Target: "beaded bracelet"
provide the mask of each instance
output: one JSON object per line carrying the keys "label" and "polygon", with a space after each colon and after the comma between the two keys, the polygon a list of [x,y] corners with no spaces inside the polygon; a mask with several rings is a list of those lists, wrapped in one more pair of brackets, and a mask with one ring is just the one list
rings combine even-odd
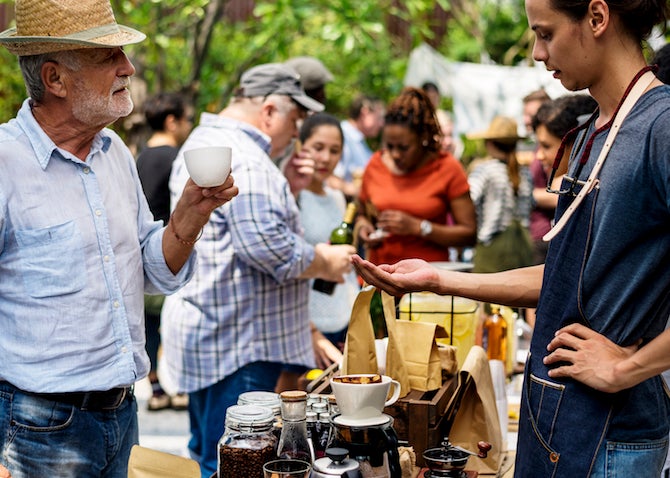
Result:
{"label": "beaded bracelet", "polygon": [[174,226],[172,219],[172,217],[170,217],[169,224],[174,235],[178,242],[179,242],[183,245],[188,246],[194,246],[197,241],[201,238],[203,233],[203,229],[201,229],[197,237],[192,241],[187,241],[181,238],[178,234]]}

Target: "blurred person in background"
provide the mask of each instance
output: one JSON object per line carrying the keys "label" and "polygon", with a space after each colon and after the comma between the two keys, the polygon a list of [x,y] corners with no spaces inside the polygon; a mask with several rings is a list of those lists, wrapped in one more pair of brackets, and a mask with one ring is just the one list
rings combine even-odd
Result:
{"label": "blurred person in background", "polygon": [[533,207],[530,214],[530,224],[529,228],[534,249],[534,264],[543,264],[546,257],[548,245],[542,238],[551,228],[558,200],[557,195],[547,191],[548,181],[557,154],[561,151],[561,165],[554,177],[554,183],[550,189],[558,189],[567,168],[568,159],[574,141],[567,142],[560,151],[562,140],[569,131],[579,126],[580,120],[584,121],[597,109],[597,103],[590,95],[582,94],[572,95],[572,93],[544,103],[533,117],[531,123],[537,142],[536,160],[532,163],[530,168],[533,179]]}
{"label": "blurred person in background", "polygon": [[364,173],[359,199],[357,231],[366,247],[368,257],[374,264],[392,263],[404,258],[417,257],[430,261],[449,261],[449,248],[474,244],[476,232],[475,210],[469,194],[468,181],[462,165],[452,155],[441,150],[441,133],[431,101],[421,89],[407,87],[391,102],[385,115],[382,133],[382,149],[374,153]]}
{"label": "blurred person in background", "polygon": [[341,127],[344,134],[344,148],[342,158],[328,181],[330,186],[342,190],[349,201],[357,198],[360,188],[361,177],[372,155],[372,150],[367,141],[378,137],[384,122],[385,105],[380,99],[369,96],[359,95],[351,102],[348,118],[341,122]]}
{"label": "blurred person in background", "polygon": [[[138,174],[150,209],[155,219],[167,224],[170,214],[170,195],[168,183],[173,162],[181,145],[185,141],[193,126],[194,116],[193,107],[189,105],[184,95],[177,93],[168,92],[155,95],[146,100],[143,106],[146,122],[152,133],[145,147],[138,156],[137,163]],[[160,314],[164,299],[164,295],[145,295],[145,316],[146,348],[151,364],[148,376],[152,390],[152,394],[147,403],[148,411],[154,411],[170,408],[181,410],[187,408],[187,395],[181,394],[172,397],[166,393],[159,381],[158,372],[160,341]]]}
{"label": "blurred person in background", "polygon": [[524,138],[519,135],[516,121],[510,117],[496,116],[486,130],[466,135],[470,140],[484,140],[487,156],[472,163],[468,178],[471,197],[477,212],[477,244],[474,251],[473,264],[473,272],[496,272],[532,264],[532,248],[527,230],[531,206],[532,186],[528,170],[519,164],[516,157],[517,143]]}
{"label": "blurred person in background", "polygon": [[[328,242],[332,231],[342,223],[346,205],[346,199],[342,191],[330,187],[325,183],[341,158],[343,146],[343,136],[339,121],[336,117],[326,113],[317,113],[305,119],[301,128],[299,137],[304,149],[308,150],[315,162],[315,170],[311,184],[299,194],[298,202],[300,206],[301,217],[305,231],[305,240],[314,245]],[[332,350],[333,346],[341,351],[345,341],[348,323],[354,301],[360,287],[354,270],[344,276],[346,282],[336,285],[332,296],[310,288],[309,308],[312,330],[316,340],[315,349],[317,367],[324,369],[333,363],[341,361],[341,354]],[[324,337],[332,345],[320,343]]]}
{"label": "blurred person in background", "polygon": [[300,81],[305,91],[308,96],[325,105],[327,102],[326,86],[334,80],[334,76],[319,59],[311,56],[300,56],[293,57],[285,61],[284,64],[295,70],[300,76]]}
{"label": "blurred person in background", "polygon": [[463,145],[459,138],[454,137],[454,123],[451,113],[441,108],[441,94],[436,84],[429,81],[422,84],[421,89],[426,93],[435,109],[435,113],[441,130],[442,136],[441,147],[443,152],[449,153],[458,159],[462,153],[463,149]]}

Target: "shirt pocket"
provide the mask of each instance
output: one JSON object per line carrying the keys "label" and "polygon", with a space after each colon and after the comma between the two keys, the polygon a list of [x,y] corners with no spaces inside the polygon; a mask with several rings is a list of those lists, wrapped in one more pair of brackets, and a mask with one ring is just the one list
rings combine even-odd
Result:
{"label": "shirt pocket", "polygon": [[21,271],[24,284],[28,294],[34,298],[42,298],[59,296],[76,293],[84,288],[86,281],[86,268],[84,259],[79,253],[82,242],[82,237],[73,220],[65,223],[36,230],[17,230],[16,235],[19,252],[19,256],[22,264]]}

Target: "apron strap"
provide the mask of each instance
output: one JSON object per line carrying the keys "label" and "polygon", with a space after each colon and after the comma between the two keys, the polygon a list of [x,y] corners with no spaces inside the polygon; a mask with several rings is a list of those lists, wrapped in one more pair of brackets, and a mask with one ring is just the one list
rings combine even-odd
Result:
{"label": "apron strap", "polygon": [[543,236],[543,241],[548,242],[556,236],[563,228],[582,201],[593,189],[599,182],[597,177],[605,161],[606,157],[625,118],[632,109],[638,100],[656,78],[652,71],[647,71],[634,86],[625,100],[618,112],[610,129],[604,145],[594,166],[588,178],[578,194],[552,229]]}

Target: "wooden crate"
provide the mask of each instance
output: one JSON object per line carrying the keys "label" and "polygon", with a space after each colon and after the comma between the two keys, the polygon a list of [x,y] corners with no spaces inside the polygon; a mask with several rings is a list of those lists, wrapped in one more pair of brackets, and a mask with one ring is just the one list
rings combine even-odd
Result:
{"label": "wooden crate", "polygon": [[414,449],[418,466],[425,466],[422,454],[425,449],[439,446],[444,437],[445,429],[445,414],[457,388],[458,382],[457,378],[453,377],[446,380],[438,391],[424,392],[413,390],[406,396],[400,399],[394,404],[385,408],[385,412],[394,418],[394,428],[400,441],[406,441]]}

